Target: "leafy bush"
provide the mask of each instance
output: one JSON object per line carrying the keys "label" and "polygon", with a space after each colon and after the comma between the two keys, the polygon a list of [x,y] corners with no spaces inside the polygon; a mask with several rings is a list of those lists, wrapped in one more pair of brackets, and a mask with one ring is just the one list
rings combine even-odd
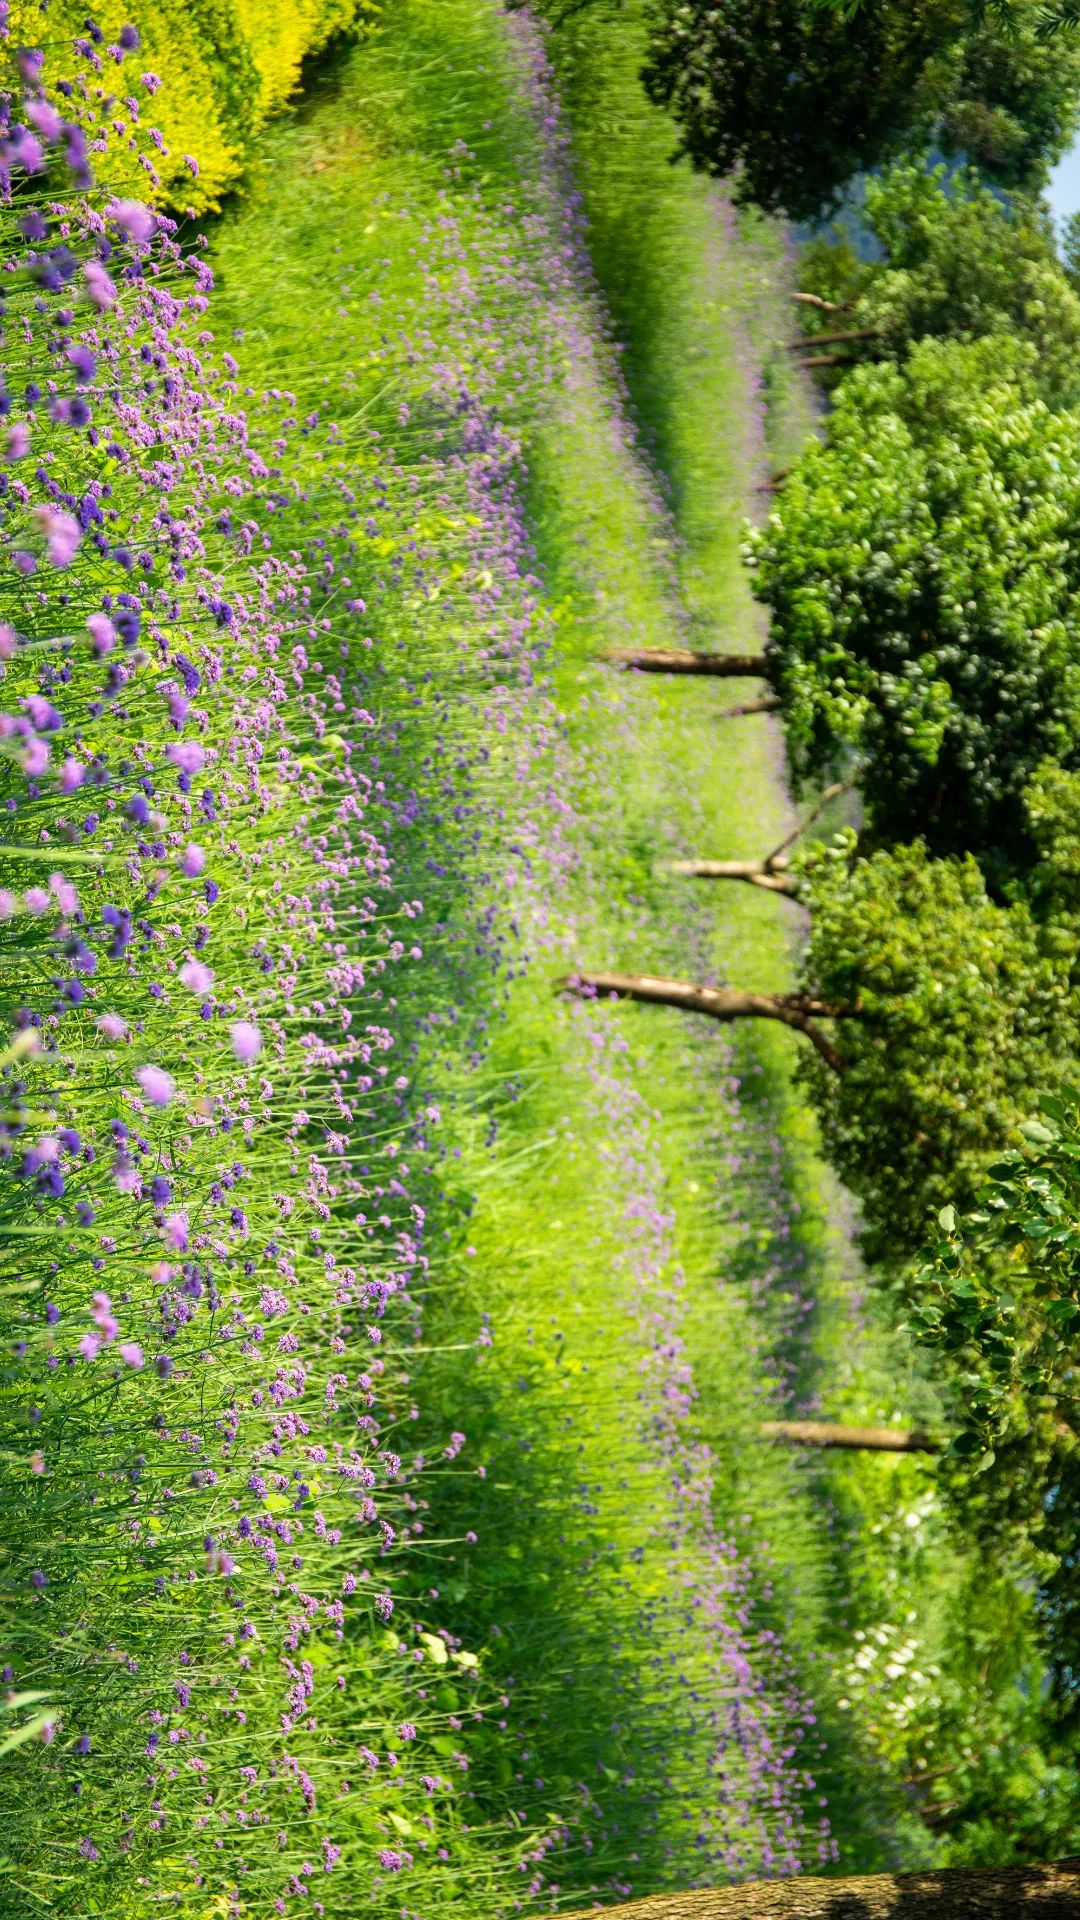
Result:
{"label": "leafy bush", "polygon": [[941,1211],[941,1235],[911,1282],[912,1316],[923,1338],[938,1348],[952,1383],[954,1435],[948,1463],[966,1523],[1012,1551],[1034,1548],[1043,1623],[1058,1700],[1074,1723],[1080,1715],[1080,1591],[1076,1575],[1076,1533],[1080,1511],[1080,1435],[1077,1431],[1076,1328],[1080,1313],[1080,1095],[1067,1085],[1041,1095],[1036,1114],[1019,1128],[1023,1143],[1001,1154],[976,1199],[960,1218],[951,1205]]}
{"label": "leafy bush", "polygon": [[830,858],[811,866],[803,896],[812,912],[802,978],[809,993],[840,1013],[834,1038],[842,1070],[833,1073],[815,1057],[805,1063],[832,1162],[864,1205],[869,1257],[893,1264],[922,1240],[934,1209],[973,1184],[1024,1113],[1032,1078],[1048,1072],[1076,1044],[1077,1016],[1070,968],[1023,904],[1003,908],[990,900],[975,860],[933,861],[922,843],[877,851],[871,858]]}
{"label": "leafy bush", "polygon": [[1014,336],[1032,350],[1038,390],[1051,406],[1070,405],[1080,394],[1080,298],[1059,257],[1049,216],[1035,205],[1009,204],[982,184],[976,172],[902,163],[867,181],[862,217],[881,254],[871,261],[857,260],[844,235],[820,235],[801,252],[800,276],[803,287],[842,309],[841,317],[821,309],[803,308],[809,338],[840,332],[843,353],[836,356],[841,367],[853,358],[903,358],[911,347],[926,336],[969,340],[987,336]]}
{"label": "leafy bush", "polygon": [[[55,81],[87,66],[101,76],[102,98],[114,101],[110,109],[98,103],[102,122],[120,111],[126,121],[137,120],[147,109],[115,98],[129,82],[119,70],[134,16],[139,44],[127,56],[138,72],[154,75],[153,122],[163,139],[147,162],[156,199],[196,214],[214,208],[241,176],[252,139],[268,118],[285,104],[297,86],[303,61],[323,48],[334,37],[375,16],[373,0],[295,0],[277,7],[254,0],[149,0],[133,10],[109,0],[89,21],[83,0],[55,0],[48,13],[50,74]],[[39,46],[42,20],[37,0],[13,0],[8,16],[13,40]],[[108,182],[124,164],[124,156],[114,148],[101,160],[100,173]],[[72,63],[72,42],[80,50]]]}
{"label": "leafy bush", "polygon": [[783,703],[791,759],[797,779],[825,776],[856,755],[870,832],[882,840],[923,837],[937,854],[975,850],[998,878],[1024,867],[1033,853],[1021,794],[1044,759],[1072,767],[1080,734],[1076,552],[1080,504],[1080,426],[1072,414],[1054,415],[1031,391],[1029,359],[1003,341],[968,345],[926,340],[899,367],[859,368],[841,385],[824,446],[812,446],[793,471],[763,530],[749,544],[757,594],[772,611],[769,670]]}

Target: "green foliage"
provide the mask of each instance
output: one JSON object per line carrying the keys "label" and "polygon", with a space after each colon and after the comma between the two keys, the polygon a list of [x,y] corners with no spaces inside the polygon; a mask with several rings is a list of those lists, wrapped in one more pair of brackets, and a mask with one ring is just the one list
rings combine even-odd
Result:
{"label": "green foliage", "polygon": [[1059,259],[1049,218],[1039,206],[1008,204],[986,188],[972,169],[952,174],[906,162],[867,182],[863,220],[882,253],[871,265],[856,259],[842,234],[833,245],[823,236],[802,255],[801,285],[845,307],[843,318],[804,308],[809,334],[841,327],[870,334],[847,349],[856,357],[901,357],[924,336],[965,339],[1015,334],[1031,345],[1040,393],[1053,406],[1068,404],[1080,397],[1080,296]]}
{"label": "green foliage", "polygon": [[1019,1436],[1029,1446],[1054,1440],[1064,1398],[1067,1417],[1078,1394],[1073,1326],[1080,1314],[1080,1168],[1077,1164],[1077,1096],[1067,1088],[1040,1098],[1040,1118],[1022,1123],[1025,1146],[1004,1151],[991,1168],[973,1209],[958,1222],[952,1205],[943,1208],[939,1222],[945,1235],[919,1273],[916,1319],[924,1336],[943,1349],[964,1377],[953,1451],[958,1458],[977,1458],[987,1471]]}
{"label": "green foliage", "polygon": [[949,48],[960,30],[963,12],[948,0],[936,0],[918,12],[892,5],[866,9],[855,32],[841,14],[796,0],[738,0],[720,10],[709,0],[663,0],[643,78],[652,98],[670,107],[678,123],[682,147],[697,167],[720,174],[734,174],[739,198],[804,219],[815,218],[854,173],[871,167],[903,145],[929,62]]}
{"label": "green foliage", "polygon": [[784,704],[790,758],[797,780],[828,774],[857,754],[869,828],[877,839],[906,839],[922,833],[934,853],[979,852],[996,877],[1025,867],[1032,842],[1020,795],[1044,759],[1071,766],[1080,736],[1076,532],[1080,511],[1080,428],[1073,414],[1055,416],[1032,392],[1029,360],[1006,342],[959,343],[923,341],[902,367],[860,367],[842,384],[826,440],[807,451],[749,549],[758,595],[771,609],[771,675]]}
{"label": "green foliage", "polygon": [[959,1194],[969,1197],[990,1157],[1005,1146],[1026,1106],[1032,1081],[1049,1076],[1078,1035],[1069,971],[1043,949],[1045,936],[1024,904],[1001,906],[990,899],[974,859],[933,860],[919,842],[876,852],[870,859],[825,859],[809,867],[803,883],[812,918],[803,967],[803,986],[831,1006],[844,1010],[833,1035],[844,1070],[834,1074],[815,1056],[804,1063],[831,1160],[864,1207],[866,1250],[871,1259],[894,1263],[923,1239],[931,1213]]}
{"label": "green foliage", "polygon": [[895,1747],[914,1805],[939,1842],[938,1863],[949,1866],[975,1860],[986,1866],[1059,1858],[1074,1850],[1080,1825],[1080,1800],[1074,1743],[1058,1727],[1046,1701],[1047,1666],[1034,1597],[1020,1589],[1015,1575],[988,1563],[973,1561],[945,1598],[941,1625],[944,1657],[936,1661],[923,1687],[908,1685],[915,1698],[909,1723]]}
{"label": "green foliage", "polygon": [[[1038,1117],[1021,1126],[1024,1145],[1001,1154],[971,1210],[958,1220],[951,1206],[941,1213],[942,1239],[930,1249],[912,1284],[913,1318],[923,1337],[941,1349],[954,1387],[956,1492],[969,1520],[992,1532],[1023,1529],[1038,1553],[1040,1595],[1058,1695],[1074,1717],[1080,1709],[1080,1600],[1075,1545],[1080,1515],[1080,1378],[1075,1338],[1080,1323],[1080,1093],[1063,1085],[1038,1099]],[[978,1476],[973,1489],[968,1476],[972,1463]]]}
{"label": "green foliage", "polygon": [[1045,186],[1051,169],[1068,149],[1075,135],[1080,84],[1080,37],[1069,32],[1048,45],[1042,5],[1020,2],[1006,22],[989,10],[980,22],[975,7],[971,10],[974,30],[965,35],[942,98],[941,117],[935,130],[936,142],[944,151],[965,155],[989,178],[1008,192],[1035,193]]}
{"label": "green foliage", "polygon": [[1012,1571],[962,1551],[956,1526],[928,1486],[911,1483],[909,1466],[904,1468],[904,1495],[883,1489],[872,1529],[900,1587],[912,1557],[938,1576],[940,1604],[931,1623],[893,1605],[875,1615],[862,1610],[853,1648],[844,1649],[840,1677],[845,1708],[874,1720],[880,1745],[905,1792],[913,1830],[934,1838],[933,1864],[941,1866],[976,1862],[985,1866],[1058,1858],[1075,1847],[1080,1809],[1074,1745],[1046,1706],[1047,1668],[1034,1596],[1020,1586]]}
{"label": "green foliage", "polygon": [[[118,93],[131,90],[126,68],[116,68],[107,50],[125,23],[133,17],[142,43],[128,66],[154,73],[162,83],[147,116],[163,137],[164,147],[155,157],[158,182],[143,183],[141,191],[179,209],[201,213],[219,206],[222,195],[239,182],[254,135],[296,90],[303,61],[323,48],[333,37],[376,17],[375,0],[291,0],[287,6],[272,7],[263,0],[145,0],[130,9],[126,0],[107,0],[93,11],[100,32],[101,116],[111,119]],[[84,35],[87,15],[85,0],[54,0],[48,14],[46,48],[52,82],[80,65],[71,55],[72,39]],[[37,0],[14,0],[9,12],[13,45],[42,46],[42,10]],[[124,176],[124,154],[106,155],[97,170],[108,185]]]}
{"label": "green foliage", "polygon": [[1080,83],[1080,49],[1070,36],[1050,47],[1039,37],[1037,9],[1029,3],[1017,8],[1007,26],[988,15],[979,24],[961,0],[935,0],[918,10],[897,3],[860,9],[856,25],[843,8],[823,7],[810,0],[737,0],[721,9],[710,0],[660,0],[645,78],[651,96],[673,109],[683,149],[698,168],[735,176],[738,197],[801,219],[813,219],[834,201],[853,175],[873,169],[903,150],[935,138],[950,151],[965,150],[992,179],[1011,189],[1037,189],[1071,138]]}

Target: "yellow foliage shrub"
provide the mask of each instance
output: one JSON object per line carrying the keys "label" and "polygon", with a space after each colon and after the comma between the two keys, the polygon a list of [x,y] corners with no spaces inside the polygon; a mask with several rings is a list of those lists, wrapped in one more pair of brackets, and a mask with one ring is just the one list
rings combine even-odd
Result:
{"label": "yellow foliage shrub", "polygon": [[[105,0],[92,13],[103,37],[96,49],[101,64],[100,85],[116,100],[109,119],[130,119],[122,103],[127,94],[139,99],[142,128],[155,127],[163,138],[164,152],[150,151],[159,182],[144,178],[142,196],[198,213],[218,207],[222,194],[238,182],[249,142],[270,116],[284,105],[298,84],[302,62],[336,35],[370,20],[378,10],[372,0],[126,0]],[[45,48],[47,79],[54,82],[86,67],[72,55],[73,41],[85,35],[87,0],[54,0],[44,18],[38,0],[11,0],[11,44]],[[123,25],[137,28],[142,44],[119,65],[109,51]],[[115,145],[99,168],[106,181],[124,167],[122,148]],[[162,83],[151,100],[138,82],[149,71]]]}

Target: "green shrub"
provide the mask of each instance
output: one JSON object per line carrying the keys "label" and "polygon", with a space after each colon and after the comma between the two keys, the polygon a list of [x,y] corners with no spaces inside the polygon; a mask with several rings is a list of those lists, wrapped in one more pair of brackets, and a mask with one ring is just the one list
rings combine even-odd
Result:
{"label": "green shrub", "polygon": [[[198,213],[218,208],[222,195],[238,182],[252,138],[296,90],[303,61],[378,11],[372,0],[291,0],[287,6],[271,7],[258,0],[142,0],[135,8],[111,0],[98,12],[90,38],[106,89],[114,72],[116,105],[132,85],[111,53],[121,29],[131,20],[141,37],[131,68],[156,75],[161,84],[150,113],[165,145],[156,163],[159,180],[154,192],[158,201]],[[49,13],[45,45],[54,78],[72,69],[72,38],[85,34],[87,15],[81,0],[59,0]],[[41,45],[43,24],[37,0],[15,0],[10,17],[13,44]],[[106,181],[122,162],[121,156],[103,156],[98,172]]]}

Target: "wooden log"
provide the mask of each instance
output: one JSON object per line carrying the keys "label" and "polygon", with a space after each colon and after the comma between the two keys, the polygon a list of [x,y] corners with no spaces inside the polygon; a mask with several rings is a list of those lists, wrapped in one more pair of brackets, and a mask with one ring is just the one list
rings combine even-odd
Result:
{"label": "wooden log", "polygon": [[904,1453],[922,1452],[935,1453],[941,1451],[941,1443],[920,1429],[868,1428],[813,1421],[773,1421],[761,1423],[759,1430],[763,1438],[801,1446]]}
{"label": "wooden log", "polygon": [[621,1905],[577,1909],[562,1920],[584,1920],[601,1912],[611,1920],[1080,1920],[1080,1862],[1069,1861],[1049,1865],[994,1868],[959,1868],[832,1879],[805,1877],[746,1883],[736,1887],[659,1895]]}
{"label": "wooden log", "polygon": [[599,656],[613,666],[645,672],[723,677],[763,677],[766,672],[765,655],[724,654],[685,650],[645,649],[610,649]]}

